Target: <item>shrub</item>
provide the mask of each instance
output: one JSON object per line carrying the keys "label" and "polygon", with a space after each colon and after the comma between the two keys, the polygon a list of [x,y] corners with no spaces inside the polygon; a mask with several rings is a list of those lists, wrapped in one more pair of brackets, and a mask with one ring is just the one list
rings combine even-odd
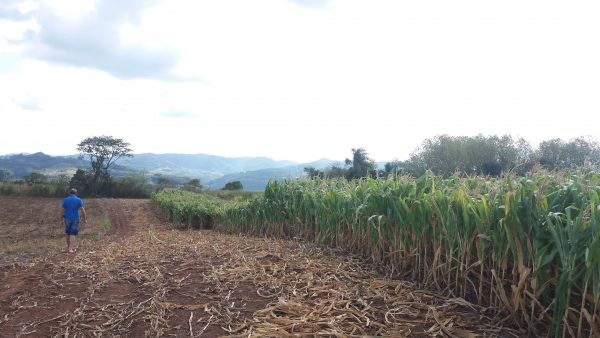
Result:
{"label": "shrub", "polygon": [[233,181],[228,183],[221,189],[224,190],[243,190],[243,186],[241,182],[239,181]]}
{"label": "shrub", "polygon": [[1,184],[0,187],[0,195],[11,195],[15,193],[14,188],[12,185],[8,184]]}

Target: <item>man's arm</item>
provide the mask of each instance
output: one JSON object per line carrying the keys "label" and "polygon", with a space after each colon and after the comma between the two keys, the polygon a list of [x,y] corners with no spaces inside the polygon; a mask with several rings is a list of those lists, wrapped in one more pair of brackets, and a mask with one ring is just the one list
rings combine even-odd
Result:
{"label": "man's arm", "polygon": [[84,223],[88,224],[87,223],[87,215],[84,207],[83,206],[79,209],[81,209],[81,212],[83,217]]}

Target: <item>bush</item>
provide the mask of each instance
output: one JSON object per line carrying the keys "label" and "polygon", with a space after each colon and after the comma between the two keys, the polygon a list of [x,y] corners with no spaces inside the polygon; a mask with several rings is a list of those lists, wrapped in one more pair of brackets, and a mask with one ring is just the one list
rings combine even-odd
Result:
{"label": "bush", "polygon": [[38,184],[47,182],[47,177],[44,175],[40,173],[34,172],[32,172],[28,174],[23,178],[26,183],[30,185]]}
{"label": "bush", "polygon": [[224,190],[243,190],[243,186],[241,182],[239,181],[233,181],[228,183],[221,189]]}
{"label": "bush", "polygon": [[54,188],[54,191],[53,195],[57,197],[60,197],[68,195],[70,189],[67,185],[67,187],[61,186],[63,185],[59,185]]}
{"label": "bush", "polygon": [[[14,195],[44,197],[63,197],[68,195],[70,188],[77,188],[79,196],[88,197],[91,193],[88,178],[88,174],[84,170],[79,170],[72,178],[62,175],[55,179],[41,183],[27,183],[24,181],[4,182],[0,182],[0,195]],[[150,185],[146,183],[146,178],[143,176],[126,176],[116,180],[109,179],[99,186],[98,193],[99,196],[118,198],[149,198],[152,191]]]}
{"label": "bush", "polygon": [[47,185],[34,185],[31,187],[30,194],[32,196],[44,197],[48,197],[52,196],[51,192],[50,191],[50,187]]}
{"label": "bush", "polygon": [[109,190],[107,196],[121,198],[146,198],[150,197],[151,190],[145,181],[145,178],[140,176],[128,176],[123,178],[118,181],[114,181],[110,182]]}
{"label": "bush", "polygon": [[70,180],[69,186],[77,189],[80,196],[88,196],[91,192],[91,186],[92,178],[90,173],[79,168]]}
{"label": "bush", "polygon": [[203,187],[199,179],[191,179],[191,180],[184,184],[182,188],[184,190],[193,192],[197,192],[201,190],[202,190]]}
{"label": "bush", "polygon": [[14,194],[15,191],[13,186],[9,184],[1,184],[0,187],[0,195],[6,195],[6,196]]}

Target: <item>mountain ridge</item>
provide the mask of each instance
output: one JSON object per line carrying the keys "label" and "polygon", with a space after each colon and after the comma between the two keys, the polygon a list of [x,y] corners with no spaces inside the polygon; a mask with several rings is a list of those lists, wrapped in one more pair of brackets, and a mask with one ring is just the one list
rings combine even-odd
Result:
{"label": "mountain ridge", "polygon": [[[286,160],[275,160],[264,156],[250,157],[228,157],[205,154],[187,154],[167,153],[163,154],[147,153],[139,153],[130,158],[122,158],[117,161],[112,171],[115,176],[120,176],[130,173],[142,173],[167,177],[188,178],[198,178],[207,187],[213,189],[220,189],[227,183],[231,181],[240,180],[247,190],[262,190],[270,179],[294,178],[302,175],[304,167],[309,166],[317,168],[323,168],[337,162],[332,160],[322,159],[304,164]],[[0,155],[0,168],[10,171],[14,178],[19,179],[31,172],[38,172],[48,176],[57,176],[61,174],[71,175],[78,169],[89,169],[89,163],[87,159],[80,159],[78,155],[53,156],[38,152],[31,154],[14,154]]]}

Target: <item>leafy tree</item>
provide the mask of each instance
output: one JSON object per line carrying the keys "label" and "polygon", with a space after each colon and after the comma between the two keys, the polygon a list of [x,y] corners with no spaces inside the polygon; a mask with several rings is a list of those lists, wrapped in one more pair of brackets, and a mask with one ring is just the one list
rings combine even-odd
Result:
{"label": "leafy tree", "polygon": [[0,182],[10,181],[13,177],[11,172],[9,170],[5,169],[0,169]]}
{"label": "leafy tree", "polygon": [[309,178],[324,178],[325,176],[325,172],[322,171],[314,168],[315,167],[306,167],[305,166],[304,171]]}
{"label": "leafy tree", "polygon": [[365,149],[361,148],[352,149],[352,159],[345,159],[345,165],[349,166],[348,170],[346,174],[346,178],[351,179],[372,176],[374,175],[376,169],[376,165],[374,161],[369,158],[368,154]]}
{"label": "leafy tree", "polygon": [[331,165],[326,171],[325,176],[329,178],[337,178],[344,177],[344,179],[347,175],[348,170],[341,167],[342,166],[336,165]]}
{"label": "leafy tree", "polygon": [[[147,198],[150,194],[151,190],[146,176],[130,174],[128,175],[114,180],[110,177],[103,180],[97,187],[97,191],[95,191],[103,196],[121,198]],[[78,169],[71,179],[68,186],[78,189],[78,194],[82,196],[88,196],[92,194],[92,186],[93,176],[91,172],[86,170]]]}
{"label": "leafy tree", "polygon": [[488,136],[478,135],[474,137],[463,136],[459,137],[454,137],[446,135],[441,135],[431,139],[425,140],[419,148],[412,154],[406,165],[407,171],[416,176],[422,175],[426,170],[430,170],[439,175],[448,176],[460,172],[471,175],[486,175],[497,176],[506,171],[518,169],[524,171],[532,166],[531,155],[531,147],[523,138],[515,141],[509,135],[499,136]]}
{"label": "leafy tree", "polygon": [[563,159],[565,154],[563,154],[565,146],[564,142],[560,139],[552,139],[540,143],[538,150],[539,163],[547,169],[554,170],[564,166]]}
{"label": "leafy tree", "polygon": [[53,180],[53,182],[55,186],[55,190],[54,194],[57,196],[61,196],[65,195],[70,187],[70,178],[65,174],[61,174]]}
{"label": "leafy tree", "polygon": [[185,190],[192,191],[198,191],[202,189],[203,187],[199,179],[192,179],[183,185],[183,189]]}
{"label": "leafy tree", "polygon": [[73,176],[70,181],[70,187],[78,189],[78,194],[82,196],[86,196],[92,193],[92,186],[93,176],[91,172],[81,169],[77,169],[76,173]]}
{"label": "leafy tree", "polygon": [[149,185],[147,184],[148,180],[146,176],[142,175],[128,175],[123,177],[118,180],[111,182],[110,193],[110,197],[133,198],[145,198],[149,197],[151,191]]}
{"label": "leafy tree", "polygon": [[239,181],[233,181],[225,184],[225,186],[221,189],[224,190],[243,190],[243,186],[241,182]]}
{"label": "leafy tree", "polygon": [[40,173],[34,172],[32,172],[23,177],[23,179],[26,183],[30,185],[37,184],[46,183],[48,178],[44,175]]}
{"label": "leafy tree", "polygon": [[397,175],[405,171],[406,164],[403,162],[396,159],[393,160],[389,162],[387,162],[384,166],[384,175],[386,176],[393,175]]}
{"label": "leafy tree", "polygon": [[162,189],[174,187],[174,184],[172,180],[166,177],[158,177],[157,182],[157,190],[162,190]]}
{"label": "leafy tree", "polygon": [[583,137],[579,137],[566,142],[560,139],[553,139],[540,143],[537,153],[538,162],[547,169],[552,170],[574,170],[579,167],[586,165],[600,166],[600,145],[593,139]]}
{"label": "leafy tree", "polygon": [[103,179],[110,177],[109,172],[110,167],[119,159],[122,157],[132,157],[132,151],[129,147],[129,143],[125,142],[121,139],[115,138],[111,136],[94,136],[85,139],[78,144],[77,149],[80,153],[80,158],[87,157],[89,158],[91,166],[92,180],[92,194],[95,195],[98,187],[98,183]]}
{"label": "leafy tree", "polygon": [[169,178],[161,177],[159,178],[158,179],[157,184],[162,185],[173,185],[172,181]]}

